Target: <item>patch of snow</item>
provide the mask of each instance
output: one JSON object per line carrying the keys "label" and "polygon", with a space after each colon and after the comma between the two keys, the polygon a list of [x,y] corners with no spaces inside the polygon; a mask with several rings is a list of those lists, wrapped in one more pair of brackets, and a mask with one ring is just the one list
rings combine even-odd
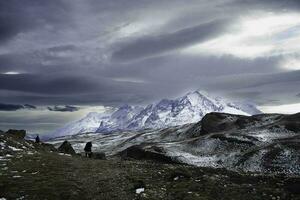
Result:
{"label": "patch of snow", "polygon": [[59,155],[68,156],[72,156],[70,154],[58,153]]}
{"label": "patch of snow", "polygon": [[19,149],[12,146],[8,146],[11,150],[16,151],[22,151],[22,149]]}
{"label": "patch of snow", "polygon": [[136,190],[136,194],[139,194],[145,191],[145,189],[143,188],[137,188]]}
{"label": "patch of snow", "polygon": [[263,142],[270,142],[276,139],[281,139],[294,136],[296,135],[296,133],[289,131],[285,129],[284,129],[276,128],[278,129],[266,130],[267,129],[259,130],[249,131],[248,134],[255,137],[259,140]]}
{"label": "patch of snow", "polygon": [[7,160],[7,158],[3,156],[0,156],[0,161],[3,160]]}

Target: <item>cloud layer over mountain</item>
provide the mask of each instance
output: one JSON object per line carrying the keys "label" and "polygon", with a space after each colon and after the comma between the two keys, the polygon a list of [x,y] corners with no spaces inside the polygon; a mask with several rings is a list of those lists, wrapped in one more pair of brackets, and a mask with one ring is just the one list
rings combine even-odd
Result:
{"label": "cloud layer over mountain", "polygon": [[171,98],[196,89],[206,90],[213,94],[240,100],[249,100],[263,106],[299,103],[300,65],[300,4],[298,0],[283,1],[279,0],[219,0],[209,1],[201,0],[175,1],[163,0],[158,1],[136,0],[127,1],[119,0],[92,0],[88,1],[72,0],[55,0],[51,1],[29,0],[0,1],[0,101],[6,104],[23,104],[27,103],[40,106],[67,105],[90,106],[115,106],[125,103],[144,104],[164,98]]}

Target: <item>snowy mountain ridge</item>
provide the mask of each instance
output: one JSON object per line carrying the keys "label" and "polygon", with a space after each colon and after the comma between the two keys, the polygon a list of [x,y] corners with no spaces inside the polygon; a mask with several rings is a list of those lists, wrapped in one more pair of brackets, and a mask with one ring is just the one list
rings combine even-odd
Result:
{"label": "snowy mountain ridge", "polygon": [[201,120],[204,115],[211,112],[220,112],[243,115],[252,115],[261,113],[254,105],[246,103],[236,103],[228,102],[220,97],[216,98],[211,97],[203,92],[195,91],[173,100],[167,99],[163,99],[157,103],[149,105],[145,107],[138,106],[124,105],[120,107],[115,111],[111,113],[98,113],[96,112],[90,113],[85,117],[77,121],[68,124],[52,133],[51,132],[51,137],[58,137],[66,135],[71,135],[88,132],[94,132],[105,133],[120,130],[139,130],[148,128],[151,129],[159,129],[174,126],[197,122]]}

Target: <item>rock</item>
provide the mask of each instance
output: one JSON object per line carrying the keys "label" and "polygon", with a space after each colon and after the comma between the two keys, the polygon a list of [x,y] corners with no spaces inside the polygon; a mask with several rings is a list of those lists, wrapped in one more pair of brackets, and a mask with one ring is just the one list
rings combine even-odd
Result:
{"label": "rock", "polygon": [[135,145],[126,149],[120,153],[120,155],[122,158],[123,159],[131,158],[139,160],[153,160],[157,162],[164,163],[176,163],[181,164],[180,162],[175,160],[175,159],[164,154],[165,152],[161,147],[149,146]]}
{"label": "rock", "polygon": [[99,152],[93,152],[92,154],[92,158],[96,159],[105,160],[106,160],[106,156],[105,153]]}
{"label": "rock", "polygon": [[192,175],[187,169],[181,168],[177,168],[179,169],[171,170],[169,173],[169,177],[170,181],[175,181],[183,179],[189,179],[193,176]]}
{"label": "rock", "polygon": [[7,134],[14,137],[18,139],[24,139],[26,135],[26,131],[24,130],[20,130],[10,129],[5,133]]}
{"label": "rock", "polygon": [[36,144],[38,143],[34,143],[32,144],[36,147],[34,148],[41,150],[46,151],[50,152],[49,151],[55,152],[59,151],[54,147],[54,145],[46,143],[42,143]]}
{"label": "rock", "polygon": [[133,184],[133,190],[136,191],[134,192],[138,194],[144,191],[145,187],[145,184],[143,180],[135,180]]}
{"label": "rock", "polygon": [[75,155],[76,153],[72,146],[68,141],[64,141],[58,149],[59,152],[67,154]]}

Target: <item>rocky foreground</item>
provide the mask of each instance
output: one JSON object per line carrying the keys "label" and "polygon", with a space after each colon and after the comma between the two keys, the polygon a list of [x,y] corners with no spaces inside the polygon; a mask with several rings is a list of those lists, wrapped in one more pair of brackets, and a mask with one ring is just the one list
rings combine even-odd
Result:
{"label": "rocky foreground", "polygon": [[105,199],[179,199],[250,199],[300,199],[300,177],[296,176],[274,175],[259,175],[252,173],[234,172],[223,169],[217,169],[191,166],[182,164],[159,162],[151,160],[131,160],[130,158],[122,159],[119,156],[109,157],[105,160],[86,158],[76,154],[71,155],[58,152],[58,150],[51,145],[31,142],[24,140],[24,134],[12,131],[9,133],[0,133],[0,199]]}

